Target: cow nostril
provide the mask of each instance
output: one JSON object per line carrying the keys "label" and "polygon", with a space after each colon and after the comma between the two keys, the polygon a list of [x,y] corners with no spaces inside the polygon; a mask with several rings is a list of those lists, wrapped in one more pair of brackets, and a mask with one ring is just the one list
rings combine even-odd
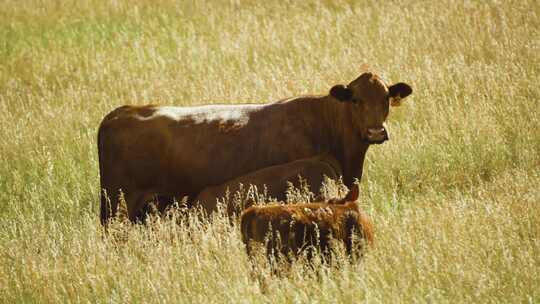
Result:
{"label": "cow nostril", "polygon": [[369,128],[367,130],[367,137],[372,143],[376,143],[379,144],[389,140],[389,136],[387,131],[385,127],[381,127],[377,127]]}
{"label": "cow nostril", "polygon": [[386,131],[384,127],[380,128],[370,128],[366,131],[368,131],[368,134],[373,134],[371,135],[380,134],[386,134]]}

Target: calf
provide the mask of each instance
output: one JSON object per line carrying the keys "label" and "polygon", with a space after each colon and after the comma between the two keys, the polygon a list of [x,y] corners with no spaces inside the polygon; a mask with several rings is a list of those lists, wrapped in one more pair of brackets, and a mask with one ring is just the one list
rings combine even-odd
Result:
{"label": "calf", "polygon": [[241,223],[242,239],[246,246],[248,255],[252,255],[252,242],[266,244],[266,253],[269,259],[273,256],[277,259],[281,254],[287,257],[299,255],[306,250],[307,259],[311,259],[315,250],[319,250],[328,261],[330,257],[331,237],[344,244],[347,254],[352,258],[355,254],[362,255],[364,243],[373,244],[373,229],[370,221],[355,202],[358,198],[359,188],[354,184],[351,190],[343,199],[333,199],[325,202],[287,205],[259,206],[253,206],[245,210],[241,216]]}
{"label": "calf", "polygon": [[[241,184],[245,186],[253,185],[260,189],[266,188],[268,196],[279,201],[286,201],[286,191],[290,181],[295,187],[299,186],[299,177],[302,177],[306,182],[310,190],[317,194],[324,180],[324,176],[333,179],[339,178],[341,174],[341,169],[338,162],[331,155],[321,155],[319,156],[303,159],[280,165],[272,166],[244,175],[217,186],[207,187],[198,195],[194,201],[198,204],[209,214],[217,210],[217,200],[225,196],[227,192],[231,193],[235,193],[241,189]],[[246,201],[242,202],[244,206],[236,206],[231,202],[226,206],[228,215],[238,214],[246,207],[252,206],[254,202],[248,198]]]}

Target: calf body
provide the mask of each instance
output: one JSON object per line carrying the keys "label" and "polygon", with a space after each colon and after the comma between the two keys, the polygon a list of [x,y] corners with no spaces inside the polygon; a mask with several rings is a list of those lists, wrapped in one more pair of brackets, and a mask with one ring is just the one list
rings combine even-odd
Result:
{"label": "calf body", "polygon": [[[281,165],[271,166],[236,178],[218,186],[208,187],[200,193],[194,201],[198,203],[209,214],[217,210],[217,200],[225,196],[227,192],[231,193],[235,193],[240,190],[241,184],[247,187],[250,185],[256,186],[258,190],[266,189],[266,194],[270,197],[279,201],[286,201],[286,191],[290,181],[295,187],[299,187],[299,176],[305,181],[311,191],[317,194],[324,181],[324,176],[332,179],[336,179],[340,177],[342,173],[338,162],[331,155],[322,155],[299,160]],[[234,206],[231,201],[227,206],[227,213],[230,215],[238,213],[247,207],[251,206],[254,202],[248,199],[243,204],[243,206]]]}
{"label": "calf body", "polygon": [[373,243],[373,230],[371,222],[359,208],[355,201],[358,197],[358,186],[355,185],[344,199],[334,199],[326,202],[302,204],[263,206],[253,206],[245,210],[242,214],[241,219],[242,239],[246,246],[248,255],[252,255],[253,243],[266,244],[266,252],[269,258],[273,255],[277,257],[281,254],[287,256],[301,254],[304,250],[308,250],[307,255],[308,259],[312,257],[314,250],[318,250],[329,259],[330,255],[330,242],[331,238],[343,243],[349,256],[356,254],[362,254],[364,243]]}

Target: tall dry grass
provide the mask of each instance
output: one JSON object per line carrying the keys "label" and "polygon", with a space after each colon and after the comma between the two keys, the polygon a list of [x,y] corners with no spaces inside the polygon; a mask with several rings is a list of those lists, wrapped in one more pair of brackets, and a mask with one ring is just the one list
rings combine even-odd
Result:
{"label": "tall dry grass", "polygon": [[[180,1],[76,1],[0,0],[0,302],[279,302],[527,302],[540,302],[540,156],[539,80],[540,71],[540,5],[538,1],[441,2],[401,1],[316,1],[292,2],[222,1],[187,3]],[[296,264],[289,277],[268,277],[264,289],[248,275],[250,267],[236,227],[222,217],[202,222],[193,217],[180,225],[161,218],[148,227],[117,224],[119,238],[103,238],[98,220],[98,169],[95,138],[100,119],[117,105],[149,103],[183,105],[231,102],[268,102],[290,96],[312,93],[326,93],[332,85],[352,80],[368,66],[392,82],[406,81],[416,90],[401,108],[393,109],[388,121],[392,139],[368,152],[360,202],[376,224],[376,244],[360,265],[320,266],[320,275]]]}

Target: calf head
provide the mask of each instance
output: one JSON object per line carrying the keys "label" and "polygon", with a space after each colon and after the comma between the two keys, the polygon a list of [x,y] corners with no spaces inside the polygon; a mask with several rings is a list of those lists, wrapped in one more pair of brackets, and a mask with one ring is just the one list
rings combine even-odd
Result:
{"label": "calf head", "polygon": [[359,186],[356,184],[354,184],[344,198],[337,198],[331,199],[327,202],[328,204],[337,205],[343,205],[350,202],[354,202],[358,200],[359,196]]}
{"label": "calf head", "polygon": [[376,74],[367,72],[361,75],[346,86],[342,85],[336,85],[330,89],[330,95],[340,101],[348,104],[348,110],[352,113],[353,128],[359,133],[362,140],[370,144],[380,144],[389,139],[388,133],[384,125],[384,123],[388,115],[390,106],[399,106],[402,100],[412,93],[412,89],[408,84],[402,83],[397,83],[388,87]]}

